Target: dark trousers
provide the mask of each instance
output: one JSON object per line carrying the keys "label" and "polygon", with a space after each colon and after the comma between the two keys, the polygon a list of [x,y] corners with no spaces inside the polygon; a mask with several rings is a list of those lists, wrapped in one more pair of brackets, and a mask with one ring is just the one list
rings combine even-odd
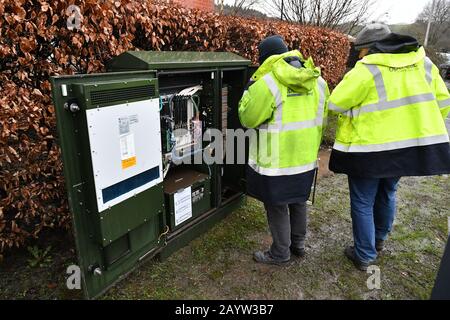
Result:
{"label": "dark trousers", "polygon": [[307,229],[307,206],[305,202],[286,205],[273,205],[265,204],[269,227],[272,235],[273,242],[269,251],[273,258],[279,260],[286,260],[290,259],[290,247],[294,248],[303,249],[305,245],[305,241]]}

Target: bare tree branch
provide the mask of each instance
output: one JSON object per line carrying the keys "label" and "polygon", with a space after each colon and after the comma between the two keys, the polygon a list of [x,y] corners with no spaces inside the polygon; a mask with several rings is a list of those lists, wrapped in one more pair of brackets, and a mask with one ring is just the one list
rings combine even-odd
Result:
{"label": "bare tree branch", "polygon": [[281,16],[286,20],[303,24],[309,24],[323,27],[344,29],[347,32],[353,30],[355,26],[364,22],[367,18],[368,13],[375,0],[272,0],[266,2],[266,12],[272,15]]}
{"label": "bare tree branch", "polygon": [[427,23],[429,18],[431,15],[432,22],[432,26],[429,38],[429,43],[432,45],[436,45],[439,41],[442,36],[450,31],[450,0],[436,0],[434,11],[435,12],[431,12],[432,8],[432,1],[430,1],[424,9],[419,15],[416,22],[423,23]]}
{"label": "bare tree branch", "polygon": [[[261,0],[234,0],[234,3],[228,7],[231,7],[231,13],[235,15],[238,14],[243,11],[253,9],[255,6],[261,2]],[[217,7],[218,5],[220,13],[223,13],[224,9],[224,0],[216,0],[215,3]]]}

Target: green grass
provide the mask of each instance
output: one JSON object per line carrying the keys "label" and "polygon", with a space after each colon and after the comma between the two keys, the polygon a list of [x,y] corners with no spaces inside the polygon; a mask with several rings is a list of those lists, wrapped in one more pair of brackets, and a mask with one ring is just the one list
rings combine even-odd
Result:
{"label": "green grass", "polygon": [[[267,248],[271,242],[263,206],[258,201],[248,198],[245,205],[206,233],[162,262],[154,261],[147,262],[110,290],[101,299],[388,299],[429,299],[448,234],[447,225],[450,204],[448,194],[450,179],[445,177],[417,178],[403,178],[398,193],[398,212],[393,232],[387,244],[387,249],[376,262],[381,271],[381,290],[369,290],[366,285],[369,274],[356,270],[343,254],[344,247],[352,242],[351,224],[347,180],[345,176],[336,175],[319,181],[315,206],[310,208],[306,258],[293,261],[289,266],[281,268],[256,264],[252,260],[253,251]],[[62,289],[49,289],[48,283],[63,281],[65,266],[73,261],[73,257],[64,256],[64,249],[53,248],[49,253],[53,258],[50,266],[35,271],[18,260],[15,265],[0,271],[0,298],[76,298],[80,296]],[[26,253],[22,261],[30,257]]]}
{"label": "green grass", "polygon": [[261,210],[261,207],[254,201],[247,201],[247,205],[243,208],[235,212],[230,219],[230,223],[217,225],[210,231],[207,237],[203,236],[193,241],[191,246],[193,258],[199,262],[210,262],[215,259],[217,251],[228,251],[231,247],[234,250],[245,250],[254,247],[255,243],[245,235],[257,232],[265,229],[265,216]]}
{"label": "green grass", "polygon": [[[381,256],[377,263],[381,270],[382,280],[382,290],[368,290],[366,284],[368,274],[358,271],[346,259],[342,253],[344,246],[352,241],[346,176],[334,176],[320,181],[315,206],[310,210],[309,223],[308,254],[307,259],[296,261],[284,268],[257,265],[251,259],[252,252],[270,245],[270,238],[262,204],[249,198],[246,205],[231,216],[165,262],[155,263],[145,271],[152,273],[162,268],[173,277],[163,277],[158,273],[152,284],[156,289],[149,296],[153,298],[179,298],[181,291],[184,298],[213,298],[238,299],[242,298],[309,299],[427,299],[430,294],[445,244],[446,232],[448,179],[442,177],[426,178],[405,178],[399,190],[399,211],[396,224],[386,252]],[[117,297],[117,293],[126,291],[137,292],[133,287],[141,285],[142,281],[134,281],[131,275],[132,280],[123,282],[109,293],[108,299]],[[177,271],[181,270],[180,263],[184,263],[184,272],[181,276]],[[183,277],[190,280],[182,281]]]}

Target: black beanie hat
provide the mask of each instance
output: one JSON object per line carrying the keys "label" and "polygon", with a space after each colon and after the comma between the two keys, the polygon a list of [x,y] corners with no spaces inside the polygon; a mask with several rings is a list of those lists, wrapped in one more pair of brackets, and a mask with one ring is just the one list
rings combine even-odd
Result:
{"label": "black beanie hat", "polygon": [[285,53],[289,51],[287,46],[284,42],[283,38],[281,36],[277,35],[273,35],[273,36],[268,37],[261,42],[258,47],[259,51],[259,64],[263,64],[266,59],[273,55],[276,55]]}

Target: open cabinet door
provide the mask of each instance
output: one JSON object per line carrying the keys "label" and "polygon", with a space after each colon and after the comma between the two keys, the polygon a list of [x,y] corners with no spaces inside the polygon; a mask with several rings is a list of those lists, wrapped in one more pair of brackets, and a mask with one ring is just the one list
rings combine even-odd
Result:
{"label": "open cabinet door", "polygon": [[[223,173],[222,186],[225,191],[246,192],[246,165],[248,161],[249,137],[241,123],[239,117],[239,104],[244,92],[248,85],[250,78],[257,69],[252,67],[242,67],[238,68],[223,68],[221,71],[222,76],[220,86],[222,90],[221,99],[221,113],[222,129],[226,129],[230,130],[227,134],[224,142],[227,147],[225,154],[226,163],[223,167]],[[227,158],[227,152],[233,154],[233,157]],[[227,160],[232,159],[231,163]]]}
{"label": "open cabinet door", "polygon": [[65,76],[52,78],[53,98],[56,110],[59,141],[62,152],[66,185],[78,255],[78,261],[82,276],[83,289],[87,298],[95,298],[136,266],[138,262],[156,251],[165,226],[160,124],[158,81],[154,71],[135,71],[92,75]]}

